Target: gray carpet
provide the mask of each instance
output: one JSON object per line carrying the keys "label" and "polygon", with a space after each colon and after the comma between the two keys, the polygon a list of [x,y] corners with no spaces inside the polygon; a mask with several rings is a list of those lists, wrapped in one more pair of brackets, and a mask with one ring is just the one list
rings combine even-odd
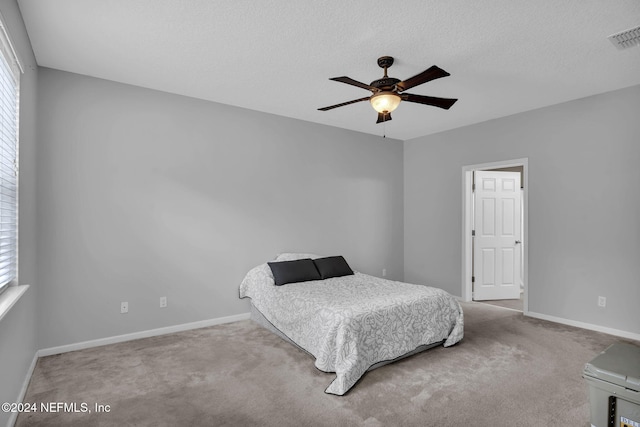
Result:
{"label": "gray carpet", "polygon": [[509,308],[515,310],[523,311],[523,300],[521,297],[520,299],[504,300],[491,300],[481,301],[481,303],[493,305],[505,308]]}
{"label": "gray carpet", "polygon": [[[19,415],[17,426],[429,426],[589,426],[588,388],[581,376],[583,365],[613,342],[624,340],[604,334],[525,317],[521,313],[483,304],[465,303],[465,339],[451,348],[439,347],[370,372],[344,397],[323,393],[334,375],[317,371],[310,356],[249,321],[244,321],[51,356],[39,359],[24,402],[51,402],[86,403],[92,413],[32,413]],[[97,413],[93,410],[96,403],[110,406],[110,413]]]}

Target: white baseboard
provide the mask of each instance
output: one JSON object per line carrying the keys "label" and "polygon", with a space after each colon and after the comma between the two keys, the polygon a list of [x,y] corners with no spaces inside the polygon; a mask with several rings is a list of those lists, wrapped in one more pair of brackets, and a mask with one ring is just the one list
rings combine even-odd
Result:
{"label": "white baseboard", "polygon": [[[38,359],[38,355],[36,351],[36,353],[27,372],[18,396],[15,402],[23,402],[24,397],[25,397],[28,386],[36,365]],[[18,416],[18,412],[12,412],[8,420],[7,427],[12,427],[14,426]]]}
{"label": "white baseboard", "polygon": [[529,311],[525,315],[532,317],[553,322],[581,328],[604,333],[629,339],[633,340],[640,341],[640,334],[616,329],[588,323],[566,319],[544,314],[537,313]]}
{"label": "white baseboard", "polygon": [[182,324],[160,328],[132,333],[71,344],[38,350],[35,357],[41,357],[89,348],[128,341],[138,339],[195,329],[249,319],[251,313],[242,313],[242,314]]}

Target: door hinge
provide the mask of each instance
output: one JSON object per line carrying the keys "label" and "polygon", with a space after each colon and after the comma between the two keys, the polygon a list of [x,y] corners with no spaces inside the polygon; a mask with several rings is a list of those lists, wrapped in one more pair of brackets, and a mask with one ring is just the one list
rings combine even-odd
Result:
{"label": "door hinge", "polygon": [[476,187],[475,183],[473,183],[472,186],[472,191],[475,191]]}
{"label": "door hinge", "polygon": [[475,276],[472,276],[472,280],[471,280],[473,284],[475,281]]}
{"label": "door hinge", "polygon": [[472,230],[471,233],[472,236],[475,236],[475,230]]}

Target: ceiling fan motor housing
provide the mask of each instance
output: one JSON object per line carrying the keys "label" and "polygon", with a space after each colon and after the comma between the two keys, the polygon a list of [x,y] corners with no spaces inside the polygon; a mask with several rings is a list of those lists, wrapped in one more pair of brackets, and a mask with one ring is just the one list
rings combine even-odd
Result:
{"label": "ceiling fan motor housing", "polygon": [[400,82],[400,80],[395,78],[388,77],[384,77],[382,78],[371,82],[370,86],[376,87],[377,88],[383,91],[386,91],[393,90],[396,84]]}

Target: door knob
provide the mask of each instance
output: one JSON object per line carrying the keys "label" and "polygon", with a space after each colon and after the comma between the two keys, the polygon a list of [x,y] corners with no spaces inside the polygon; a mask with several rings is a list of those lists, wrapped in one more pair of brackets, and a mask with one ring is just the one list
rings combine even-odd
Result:
{"label": "door knob", "polygon": [[520,240],[516,240],[515,243],[515,244],[519,244],[522,242]]}

